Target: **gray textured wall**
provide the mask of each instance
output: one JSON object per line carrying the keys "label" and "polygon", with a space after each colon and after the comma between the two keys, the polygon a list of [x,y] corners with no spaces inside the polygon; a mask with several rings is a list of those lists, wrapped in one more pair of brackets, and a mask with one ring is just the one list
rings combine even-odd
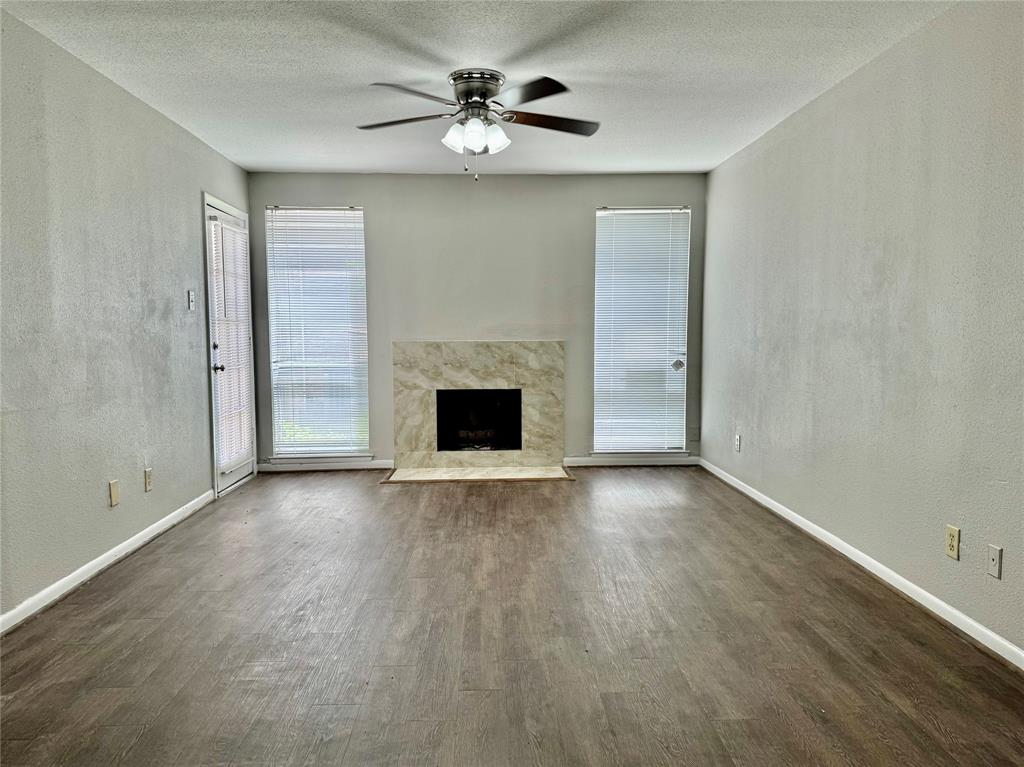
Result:
{"label": "gray textured wall", "polygon": [[[246,207],[246,174],[176,125],[5,12],[2,22],[2,329],[2,469],[2,610],[7,610],[210,489],[212,480],[204,300],[201,193],[204,189],[237,206]],[[117,508],[108,507],[107,480],[120,479],[122,501]],[[143,494],[143,466],[155,468],[155,490]],[[189,314],[185,298],[187,289],[197,290],[199,308]]]}
{"label": "gray textured wall", "polygon": [[[858,548],[1012,641],[1024,647],[1024,180],[1024,78],[1022,74],[1022,5],[967,5],[948,12],[798,112],[710,174],[705,295],[702,453],[708,460]],[[962,559],[957,563],[943,554],[944,525],[962,526]],[[989,542],[1005,546],[1004,580],[986,575],[986,547]],[[742,453],[733,452],[733,431],[743,432]]]}
{"label": "gray textured wall", "polygon": [[688,412],[690,449],[696,453],[700,411],[701,307],[705,178],[704,174],[531,176],[483,175],[477,184],[467,175],[393,175],[253,173],[250,182],[259,453],[265,459],[271,452],[264,211],[266,205],[317,206],[364,206],[366,227],[371,451],[379,458],[393,457],[393,422],[391,344],[393,340],[566,340],[566,455],[586,455],[592,447],[594,257],[596,207],[689,204],[693,207],[690,280]]}

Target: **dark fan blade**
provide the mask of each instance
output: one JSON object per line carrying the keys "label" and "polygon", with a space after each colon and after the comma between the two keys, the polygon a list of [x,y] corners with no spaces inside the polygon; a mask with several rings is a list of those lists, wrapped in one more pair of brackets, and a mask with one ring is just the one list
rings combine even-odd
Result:
{"label": "dark fan blade", "polygon": [[567,87],[554,79],[546,77],[542,77],[501,91],[494,100],[506,107],[512,107],[549,96],[568,91]]}
{"label": "dark fan blade", "polygon": [[453,117],[449,114],[435,114],[423,116],[394,120],[385,122],[356,126],[360,129],[365,130],[375,129],[399,125],[427,121],[437,119]]}
{"label": "dark fan blade", "polygon": [[509,115],[513,116],[513,123],[590,136],[598,130],[600,123],[596,122],[511,110],[502,113],[502,117]]}
{"label": "dark fan blade", "polygon": [[401,91],[405,93],[423,98],[450,106],[457,106],[456,102],[446,98],[436,96],[398,84],[378,82],[371,83],[372,86],[386,87]]}

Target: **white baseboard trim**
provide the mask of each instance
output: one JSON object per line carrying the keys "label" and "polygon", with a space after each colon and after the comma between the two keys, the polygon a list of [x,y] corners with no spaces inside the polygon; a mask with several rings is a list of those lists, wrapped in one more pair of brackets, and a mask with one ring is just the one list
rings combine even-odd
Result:
{"label": "white baseboard trim", "polygon": [[606,454],[593,454],[585,456],[566,456],[563,463],[568,467],[600,467],[623,466],[682,466],[699,465],[699,457],[680,453],[667,454],[655,453],[610,453]]}
{"label": "white baseboard trim", "polygon": [[291,460],[285,459],[279,461],[257,464],[257,471],[261,473],[290,472],[327,470],[384,469],[394,469],[394,460],[382,459],[370,459],[304,460],[299,459]]}
{"label": "white baseboard trim", "polygon": [[1024,671],[1024,650],[917,585],[825,529],[805,518],[704,459],[699,459],[699,465],[777,515],[785,519],[876,576],[934,614],[965,633],[982,645]]}
{"label": "white baseboard trim", "polygon": [[214,491],[211,489],[103,554],[25,600],[11,610],[0,615],[0,633],[7,631],[48,606],[82,583],[88,580],[117,561],[132,553],[156,536],[188,517],[214,500]]}

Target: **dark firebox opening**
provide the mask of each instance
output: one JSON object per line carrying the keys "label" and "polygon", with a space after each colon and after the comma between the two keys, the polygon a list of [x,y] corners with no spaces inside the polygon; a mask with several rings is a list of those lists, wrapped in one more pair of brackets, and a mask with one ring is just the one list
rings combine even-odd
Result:
{"label": "dark firebox opening", "polygon": [[521,389],[440,389],[436,391],[437,397],[437,451],[476,450],[520,450],[522,446],[521,419]]}

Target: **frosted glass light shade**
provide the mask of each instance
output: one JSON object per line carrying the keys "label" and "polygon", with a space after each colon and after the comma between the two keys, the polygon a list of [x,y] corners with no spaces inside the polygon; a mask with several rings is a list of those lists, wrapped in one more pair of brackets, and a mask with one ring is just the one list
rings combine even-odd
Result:
{"label": "frosted glass light shade", "polygon": [[501,151],[510,145],[510,140],[500,126],[496,123],[492,123],[486,127],[486,140],[489,154],[495,154]]}
{"label": "frosted glass light shade", "polygon": [[453,151],[462,154],[464,147],[464,142],[465,127],[460,123],[455,123],[449,129],[441,141],[442,144]]}
{"label": "frosted glass light shade", "polygon": [[480,152],[487,146],[486,131],[483,121],[479,118],[471,118],[466,122],[464,134],[464,142],[465,148],[473,152]]}

